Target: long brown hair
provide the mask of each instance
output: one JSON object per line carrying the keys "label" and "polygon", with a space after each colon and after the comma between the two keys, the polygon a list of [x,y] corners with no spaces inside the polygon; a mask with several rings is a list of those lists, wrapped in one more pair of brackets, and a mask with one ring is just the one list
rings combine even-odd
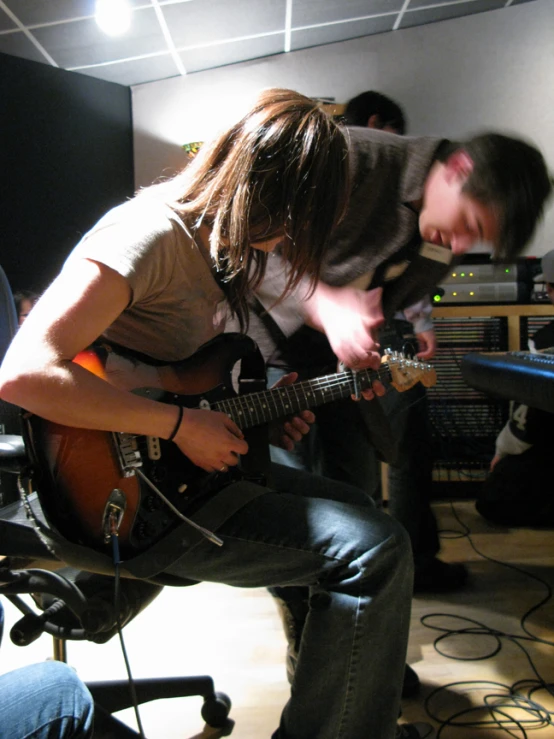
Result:
{"label": "long brown hair", "polygon": [[173,206],[193,231],[203,223],[211,227],[210,251],[218,269],[223,271],[230,305],[243,326],[247,323],[245,301],[248,293],[261,283],[268,255],[251,247],[251,243],[282,235],[282,254],[290,266],[284,295],[295,288],[304,275],[310,276],[313,286],[318,276],[322,259],[332,231],[344,213],[348,198],[348,149],[344,134],[333,120],[312,100],[292,90],[274,88],[262,92],[249,112],[227,131],[209,143],[204,144],[194,159],[172,182]]}

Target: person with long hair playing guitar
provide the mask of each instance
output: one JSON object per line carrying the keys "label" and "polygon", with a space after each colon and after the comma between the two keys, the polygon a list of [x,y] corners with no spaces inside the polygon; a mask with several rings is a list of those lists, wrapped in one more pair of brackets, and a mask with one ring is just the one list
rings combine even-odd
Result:
{"label": "person with long hair playing guitar", "polygon": [[[173,179],[140,192],[135,198],[110,211],[78,244],[13,341],[0,372],[0,396],[51,426],[53,439],[42,437],[43,457],[54,457],[50,471],[58,484],[49,493],[68,495],[79,466],[67,465],[69,481],[61,479],[64,463],[83,448],[103,450],[97,434],[113,443],[112,464],[121,469],[121,486],[106,482],[98,466],[87,471],[102,499],[111,532],[137,513],[131,495],[146,496],[162,487],[162,473],[146,475],[147,460],[157,461],[168,445],[211,482],[199,486],[179,484],[177,511],[203,529],[199,531],[179,520],[161,536],[147,534],[159,519],[136,526],[125,555],[130,561],[149,558],[157,573],[245,587],[304,585],[311,588],[311,608],[302,639],[293,688],[274,737],[280,739],[386,739],[431,736],[430,726],[397,724],[410,614],[412,567],[408,537],[394,520],[374,509],[364,494],[348,486],[286,468],[272,467],[270,485],[238,472],[239,463],[250,451],[239,424],[227,412],[177,402],[183,393],[172,365],[195,360],[198,350],[223,332],[227,315],[234,314],[246,324],[246,298],[262,277],[269,254],[278,242],[289,266],[286,293],[307,276],[315,282],[331,233],[344,212],[348,196],[348,146],[342,131],[312,100],[289,90],[274,89],[263,92],[242,119],[202,148],[193,161]],[[304,410],[286,419],[278,442],[288,447],[309,430],[312,413]],[[367,399],[385,390],[379,382],[361,389],[354,388]],[[65,443],[61,429],[75,429],[75,439]],[[378,356],[370,355],[365,366],[377,370]],[[174,514],[160,498],[161,517]]]}

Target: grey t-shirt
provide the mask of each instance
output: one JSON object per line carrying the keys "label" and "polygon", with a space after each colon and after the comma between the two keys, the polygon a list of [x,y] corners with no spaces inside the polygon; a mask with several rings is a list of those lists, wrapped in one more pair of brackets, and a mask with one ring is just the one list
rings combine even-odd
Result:
{"label": "grey t-shirt", "polygon": [[213,276],[210,256],[193,238],[182,221],[171,208],[151,195],[141,195],[108,212],[84,237],[69,256],[67,263],[84,258],[105,264],[119,273],[129,282],[132,292],[131,303],[104,333],[105,338],[159,360],[176,361],[189,357],[204,343],[223,331],[227,315],[227,304],[223,293]]}

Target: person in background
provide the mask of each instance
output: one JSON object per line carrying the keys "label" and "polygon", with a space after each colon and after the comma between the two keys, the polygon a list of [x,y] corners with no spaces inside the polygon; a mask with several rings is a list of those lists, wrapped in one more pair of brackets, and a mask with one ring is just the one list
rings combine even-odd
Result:
{"label": "person in background", "polygon": [[[11,739],[86,739],[92,738],[94,707],[93,699],[87,687],[78,677],[74,670],[66,664],[58,661],[47,661],[25,666],[0,675],[0,736]],[[0,642],[2,638],[4,620],[4,609],[0,600]]]}
{"label": "person in background", "polygon": [[[277,245],[290,273],[276,298],[284,299],[301,282],[316,283],[332,233],[347,207],[349,148],[343,131],[314,101],[288,89],[265,90],[241,119],[201,149],[191,163],[171,181],[149,188],[110,212],[82,239],[13,340],[0,369],[0,397],[56,424],[108,432],[117,430],[172,442],[212,483],[194,487],[178,502],[182,513],[218,534],[220,547],[183,522],[140,553],[125,559],[126,568],[147,567],[176,579],[208,580],[243,587],[304,586],[310,590],[311,612],[304,629],[293,686],[273,739],[361,739],[423,739],[434,734],[429,724],[397,724],[409,626],[413,571],[408,536],[397,521],[377,510],[360,490],[274,464],[269,486],[245,477],[237,466],[250,451],[242,430],[227,413],[203,408],[188,408],[128,391],[130,379],[120,370],[149,356],[156,365],[194,358],[199,348],[214,338],[220,346],[229,314],[247,324],[247,297],[261,280]],[[272,438],[288,448],[308,432],[314,414],[306,411],[287,420]],[[105,375],[96,375],[72,360],[100,336]],[[385,389],[377,382],[363,394],[368,400]],[[377,367],[380,358],[368,356],[364,366]]]}
{"label": "person in background", "polygon": [[32,308],[37,301],[39,297],[38,293],[36,293],[30,290],[21,290],[14,293],[14,298],[18,319],[19,326],[21,326],[29,314]]}
{"label": "person in background", "polygon": [[[476,508],[483,517],[492,522],[509,526],[554,526],[554,497],[547,483],[551,472],[550,460],[554,441],[554,417],[552,413],[512,401],[510,405],[510,417],[496,439],[496,450],[490,466],[490,472],[476,501]],[[554,355],[554,321],[550,321],[535,332],[529,340],[528,350],[533,353],[545,352]],[[554,305],[554,249],[542,256],[541,264],[542,274],[536,277],[534,281],[543,283],[549,299]]]}
{"label": "person in background", "polygon": [[405,114],[397,103],[382,93],[375,91],[366,91],[349,100],[341,117],[346,126],[356,126],[382,130],[403,136],[406,132],[406,121]]}
{"label": "person in background", "polygon": [[[388,496],[390,513],[403,524],[410,536],[414,558],[414,592],[444,592],[460,588],[467,580],[467,569],[460,563],[446,563],[438,557],[440,546],[437,523],[431,506],[433,447],[425,387],[419,383],[404,393],[389,393],[380,401],[390,422],[397,449],[397,459],[388,465]],[[382,347],[416,356],[423,361],[433,359],[436,349],[436,338],[431,317],[432,305],[428,295],[422,300],[395,315],[380,332],[380,342]],[[404,135],[407,127],[405,114],[397,103],[381,93],[374,91],[366,91],[351,99],[346,105],[343,117],[346,125],[366,127]]]}
{"label": "person in background", "polygon": [[[347,127],[351,167],[351,191],[347,213],[334,233],[316,287],[311,293],[302,286],[277,304],[276,297],[287,271],[277,249],[251,304],[250,334],[256,339],[265,356],[271,383],[294,367],[302,380],[336,371],[337,360],[356,370],[366,366],[367,357],[378,351],[382,324],[425,298],[444,277],[452,260],[458,259],[480,240],[492,243],[497,258],[516,256],[530,239],[553,187],[542,154],[528,142],[488,132],[459,143],[432,137],[409,138],[366,127]],[[309,469],[332,479],[346,481],[376,498],[379,479],[373,454],[367,452],[370,443],[395,466],[394,435],[375,404],[335,402],[318,409],[315,430],[290,454],[273,448],[272,459],[299,469]],[[427,417],[423,403],[418,400],[409,419],[421,417],[423,424],[407,424],[399,436],[403,443],[410,434],[413,441],[405,457],[410,465],[421,465],[417,482],[404,480],[406,490],[416,484],[423,492],[420,498],[405,501],[415,508],[423,504],[430,513],[431,450],[425,447],[424,421]],[[291,676],[309,606],[306,591],[298,588],[293,597],[287,588],[273,593],[282,598],[281,615],[287,627]],[[429,548],[431,565],[439,563],[437,526],[432,516],[418,520],[421,542]],[[454,569],[458,585],[465,577],[464,567],[443,565],[440,575],[444,583]],[[422,357],[433,355],[435,335],[430,331],[418,348]],[[429,316],[410,314],[420,336],[433,326],[424,325]],[[403,512],[391,504],[392,511],[414,531],[407,504]],[[417,675],[406,669],[407,694],[417,691]],[[366,110],[361,120],[371,119]]]}
{"label": "person in background", "polygon": [[[462,563],[446,563],[438,557],[440,546],[437,523],[431,507],[432,473],[434,458],[432,436],[425,387],[418,382],[413,388],[401,393],[390,392],[380,402],[390,424],[395,443],[396,458],[388,464],[388,497],[389,511],[409,532],[414,558],[414,592],[444,592],[460,588],[467,580],[467,570]],[[394,315],[380,331],[379,339],[382,348],[417,356],[422,361],[432,360],[436,351],[436,337],[431,316],[432,304],[428,295]],[[346,125],[381,130],[404,136],[407,127],[405,114],[397,103],[380,92],[366,91],[351,99],[346,105],[343,118]],[[335,456],[342,448],[336,437],[343,433],[343,428],[326,419],[331,426],[325,435],[327,442],[323,453]],[[368,490],[375,490],[376,485],[366,475],[354,482]],[[335,459],[330,468],[332,472],[338,471],[340,476],[348,462]],[[364,434],[360,439],[361,448],[369,455],[375,452],[368,448]],[[378,465],[375,461],[373,474],[378,476]],[[354,468],[364,472],[364,466],[360,464]],[[317,427],[323,422],[318,413]],[[312,436],[310,443],[313,451],[315,442]],[[313,472],[316,466],[309,465]]]}

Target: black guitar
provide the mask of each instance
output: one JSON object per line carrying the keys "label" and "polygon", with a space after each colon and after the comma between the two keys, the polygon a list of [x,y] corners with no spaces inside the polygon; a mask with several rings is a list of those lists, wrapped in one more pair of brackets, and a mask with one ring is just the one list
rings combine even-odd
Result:
{"label": "black guitar", "polygon": [[[45,512],[66,538],[101,550],[105,548],[105,527],[106,505],[114,491],[121,491],[127,505],[119,529],[120,548],[124,554],[138,553],[163,537],[180,520],[152,488],[157,488],[177,510],[186,511],[195,500],[228,484],[240,473],[234,469],[227,473],[207,473],[190,462],[174,443],[157,438],[68,427],[31,415],[27,419],[27,436],[35,464],[37,491]],[[384,381],[399,391],[407,390],[420,381],[428,387],[435,383],[436,375],[431,366],[397,355],[384,357],[379,370],[344,371],[261,392],[239,395],[233,390],[232,371],[237,362],[256,350],[251,338],[238,334],[223,334],[205,345],[188,360],[162,365],[138,361],[111,350],[105,357],[90,349],[79,354],[73,361],[118,387],[163,402],[224,412],[232,418],[243,431],[342,398],[369,387],[376,378]]]}

